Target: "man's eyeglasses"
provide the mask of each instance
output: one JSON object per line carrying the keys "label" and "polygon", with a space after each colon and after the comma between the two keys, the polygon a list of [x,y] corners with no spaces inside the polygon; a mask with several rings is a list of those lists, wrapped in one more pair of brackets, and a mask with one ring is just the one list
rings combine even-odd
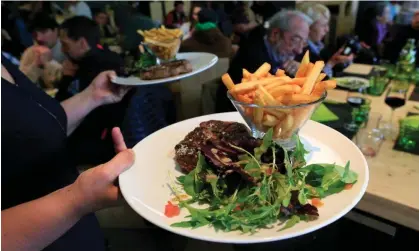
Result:
{"label": "man's eyeglasses", "polygon": [[291,42],[293,47],[295,48],[306,47],[308,45],[308,41],[307,39],[303,39],[301,36],[297,35],[293,35],[291,38]]}

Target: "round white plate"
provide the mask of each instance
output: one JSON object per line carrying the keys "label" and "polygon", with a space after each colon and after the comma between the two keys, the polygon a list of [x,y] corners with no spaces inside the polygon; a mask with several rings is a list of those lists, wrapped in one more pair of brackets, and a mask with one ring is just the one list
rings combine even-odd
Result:
{"label": "round white plate", "polygon": [[201,53],[203,52],[198,53],[192,52],[194,53],[178,53],[176,56],[177,59],[183,59],[187,60],[191,63],[192,67],[192,71],[191,72],[172,77],[152,80],[143,80],[138,77],[132,76],[126,78],[122,77],[114,77],[111,81],[116,84],[133,86],[146,85],[159,84],[178,80],[195,75],[213,66],[217,63],[218,59],[216,55],[209,53]]}
{"label": "round white plate", "polygon": [[348,139],[338,132],[322,124],[309,120],[300,132],[301,139],[305,146],[310,152],[306,157],[308,163],[333,163],[344,165],[349,159],[351,169],[358,173],[358,182],[349,190],[345,190],[338,194],[331,195],[323,200],[324,206],[319,208],[319,219],[309,222],[301,222],[291,228],[278,232],[279,227],[268,229],[260,229],[255,235],[243,234],[237,231],[233,232],[217,232],[212,228],[208,226],[195,229],[176,228],[169,225],[183,220],[188,214],[187,209],[182,209],[179,216],[172,218],[167,218],[164,214],[165,205],[173,196],[168,185],[176,177],[181,175],[180,171],[175,169],[174,152],[174,146],[180,141],[201,122],[213,119],[215,120],[244,122],[238,112],[222,113],[198,117],[180,122],[157,131],[140,142],[134,148],[136,159],[134,165],[119,176],[119,182],[122,193],[129,205],[145,219],[158,226],[169,231],[192,238],[208,241],[228,243],[256,243],[280,240],[294,237],[308,233],[330,224],[343,216],[355,206],[362,197],[367,187],[369,176],[367,161],[357,147]]}
{"label": "round white plate", "polygon": [[352,89],[364,88],[369,87],[369,80],[364,78],[356,77],[341,77],[339,78],[334,78],[337,82],[337,86],[345,88]]}

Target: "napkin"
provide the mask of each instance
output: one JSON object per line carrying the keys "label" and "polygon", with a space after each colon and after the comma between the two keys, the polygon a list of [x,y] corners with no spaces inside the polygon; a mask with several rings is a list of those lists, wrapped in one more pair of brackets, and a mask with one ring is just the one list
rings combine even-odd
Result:
{"label": "napkin", "polygon": [[322,104],[316,109],[316,110],[311,117],[311,119],[315,121],[320,122],[334,121],[339,120],[339,117],[327,108],[326,105]]}
{"label": "napkin", "polygon": [[412,115],[414,116],[409,116],[405,118],[400,121],[401,123],[401,125],[406,126],[416,127],[419,128],[419,115]]}

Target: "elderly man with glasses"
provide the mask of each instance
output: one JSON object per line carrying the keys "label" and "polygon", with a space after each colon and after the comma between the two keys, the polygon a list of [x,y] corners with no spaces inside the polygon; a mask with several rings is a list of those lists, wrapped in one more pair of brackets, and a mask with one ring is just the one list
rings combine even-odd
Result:
{"label": "elderly man with glasses", "polygon": [[[251,72],[255,71],[265,62],[272,64],[271,73],[274,75],[277,69],[284,69],[291,74],[298,69],[298,64],[294,59],[295,56],[302,53],[304,48],[307,44],[309,32],[309,28],[312,23],[311,19],[301,12],[292,10],[286,10],[277,13],[272,17],[263,25],[257,27],[252,30],[247,41],[240,48],[232,62],[228,72],[235,83],[241,82],[242,76],[242,69],[244,68]],[[234,110],[226,96],[226,88],[221,84],[217,93],[217,105],[216,110],[219,112]]]}

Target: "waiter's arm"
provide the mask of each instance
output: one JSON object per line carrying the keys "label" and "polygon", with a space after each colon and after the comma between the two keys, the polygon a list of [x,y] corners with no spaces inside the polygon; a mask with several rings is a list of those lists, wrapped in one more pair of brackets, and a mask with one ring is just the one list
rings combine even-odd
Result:
{"label": "waiter's arm", "polygon": [[[114,185],[114,182],[120,173],[129,168],[132,164],[134,160],[134,154],[132,150],[123,150],[113,159],[107,163],[91,169],[81,174],[77,180],[72,184],[43,197],[2,211],[1,214],[1,225],[2,229],[1,250],[41,250],[57,239],[66,232],[85,215],[91,212],[110,206],[115,205],[121,199],[119,188]],[[117,150],[124,148],[121,143],[115,142]],[[119,135],[119,140],[123,140],[121,135]]]}

